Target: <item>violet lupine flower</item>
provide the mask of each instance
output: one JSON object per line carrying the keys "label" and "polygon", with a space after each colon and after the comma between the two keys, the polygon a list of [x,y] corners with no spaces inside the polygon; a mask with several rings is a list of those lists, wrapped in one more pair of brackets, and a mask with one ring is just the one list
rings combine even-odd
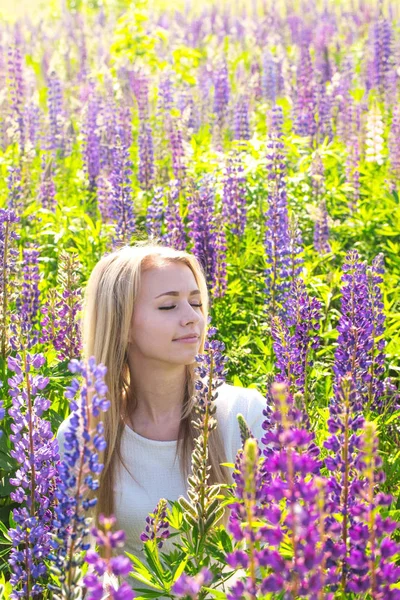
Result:
{"label": "violet lupine flower", "polygon": [[168,521],[165,520],[166,518],[167,501],[163,498],[161,498],[153,512],[146,517],[146,524],[145,531],[141,534],[140,538],[142,542],[153,540],[157,543],[158,548],[162,548],[165,539],[166,539],[170,536],[169,525]]}
{"label": "violet lupine flower", "polygon": [[48,86],[48,103],[49,125],[49,132],[48,149],[54,151],[59,151],[63,156],[64,144],[64,139],[63,132],[64,128],[63,107],[63,96],[62,94],[61,83],[55,72],[52,72],[49,77]]}
{"label": "violet lupine flower", "polygon": [[57,356],[58,360],[70,360],[79,356],[81,351],[81,338],[78,314],[81,309],[81,292],[79,274],[81,266],[75,253],[61,252],[60,257],[60,262],[58,274],[58,278],[61,289],[54,292],[50,289],[47,301],[41,310],[45,317],[40,321],[41,329],[40,343],[51,343],[58,352]]}
{"label": "violet lupine flower", "polygon": [[284,146],[281,139],[283,134],[281,129],[282,117],[282,109],[278,107],[273,107],[272,114],[271,133],[268,139],[269,151],[267,157],[268,182],[269,188],[268,202],[269,206],[265,215],[266,221],[266,226],[264,242],[265,246],[267,267],[265,271],[265,284],[266,302],[271,312],[275,315],[279,303],[283,301],[289,285],[287,277],[290,261],[288,243],[290,235],[286,191],[285,173],[286,169],[285,160],[282,150]]}
{"label": "violet lupine flower", "polygon": [[214,75],[214,96],[213,111],[216,116],[217,122],[221,128],[225,119],[230,96],[229,75],[226,61],[221,61],[215,70]]}
{"label": "violet lupine flower", "polygon": [[[304,283],[301,278],[295,278],[292,283],[285,305],[285,326],[278,325],[277,335],[284,332],[284,336],[276,335],[276,341],[273,335],[275,353],[278,359],[278,363],[281,373],[288,382],[295,384],[296,389],[304,395],[306,407],[308,394],[307,383],[307,375],[309,368],[314,364],[310,357],[312,350],[318,349],[320,343],[319,334],[322,306],[318,299],[309,296]],[[294,380],[295,374],[299,376]],[[275,325],[272,330],[277,330]]]}
{"label": "violet lupine flower", "polygon": [[43,207],[44,208],[55,212],[56,205],[56,201],[55,196],[56,190],[54,180],[53,158],[50,158],[46,163],[46,158],[44,154],[42,156],[41,171],[42,169],[41,180],[39,190],[39,198]]}
{"label": "violet lupine flower", "polygon": [[371,25],[370,35],[370,39],[373,49],[373,56],[370,68],[371,85],[376,88],[382,93],[386,82],[386,77],[390,67],[391,53],[391,45],[392,31],[390,22],[381,16]]}
{"label": "violet lupine flower", "polygon": [[[93,493],[98,487],[98,478],[103,468],[99,461],[99,454],[105,449],[104,428],[101,420],[92,430],[90,421],[92,414],[95,419],[109,408],[109,402],[106,398],[107,387],[104,381],[106,366],[97,364],[92,356],[87,363],[74,359],[68,365],[70,372],[79,376],[82,380],[74,378],[64,394],[70,402],[71,411],[70,424],[64,436],[64,446],[58,470],[60,480],[55,493],[58,502],[55,506],[55,519],[53,526],[52,553],[47,557],[54,563],[52,569],[60,581],[60,586],[68,598],[81,578],[80,566],[84,563],[81,552],[90,549],[87,513],[95,506],[97,499]],[[57,586],[48,585],[54,591],[60,591]]]}
{"label": "violet lupine flower", "polygon": [[29,354],[24,347],[15,357],[8,356],[8,368],[16,374],[8,380],[10,388],[9,393],[12,399],[12,406],[8,412],[12,420],[10,439],[13,445],[11,455],[17,462],[19,466],[10,482],[16,489],[10,493],[10,499],[23,506],[13,509],[13,516],[16,526],[8,531],[13,545],[9,561],[12,568],[10,583],[13,587],[11,598],[41,597],[45,589],[47,568],[44,560],[50,552],[51,544],[50,534],[53,526],[53,510],[55,492],[59,482],[54,462],[58,460],[58,447],[53,438],[50,422],[42,418],[43,413],[50,407],[50,401],[41,394],[49,382],[49,378],[34,373],[44,365],[45,359],[42,354]]}
{"label": "violet lupine flower", "polygon": [[10,166],[6,169],[8,170],[7,183],[8,192],[7,203],[7,208],[20,212],[24,209],[22,183],[21,168],[19,167]]}
{"label": "violet lupine flower", "polygon": [[131,182],[132,170],[132,164],[129,147],[124,145],[119,135],[117,135],[115,144],[113,160],[113,170],[109,178],[111,185],[111,200],[109,209],[109,213],[116,222],[115,233],[112,241],[113,246],[121,244],[124,245],[129,244],[136,229],[136,223],[133,209],[132,186]]}
{"label": "violet lupine flower", "polygon": [[316,107],[316,94],[313,70],[308,46],[303,44],[301,45],[296,88],[296,107],[295,112],[296,116],[295,125],[295,131],[297,135],[306,136],[314,136],[316,132],[316,123],[315,119]]}
{"label": "violet lupine flower", "polygon": [[386,342],[383,337],[385,331],[384,326],[385,318],[382,291],[380,285],[383,281],[384,265],[382,254],[378,254],[374,259],[371,266],[367,270],[368,298],[368,302],[371,312],[371,317],[373,324],[372,339],[373,337],[373,345],[371,349],[371,360],[368,373],[367,382],[367,412],[369,408],[376,411],[381,412],[383,408],[382,403],[385,392],[385,386],[381,376],[384,374],[385,356],[384,350]]}
{"label": "violet lupine flower", "polygon": [[165,220],[166,232],[163,237],[163,243],[178,250],[186,250],[187,245],[184,224],[180,212],[180,204],[179,200],[180,188],[180,182],[176,180],[170,180],[170,190],[168,194],[168,202],[165,211]]}
{"label": "violet lupine flower", "polygon": [[[369,570],[364,571],[361,563],[361,572],[353,561],[357,555],[357,547],[365,538],[365,534],[369,539],[368,526],[366,529],[360,522],[360,517],[365,511],[364,501],[360,501],[360,492],[365,486],[365,482],[360,474],[360,463],[363,459],[360,450],[365,433],[365,421],[362,415],[362,402],[351,375],[347,375],[337,380],[334,398],[330,402],[329,407],[330,417],[328,421],[328,429],[331,435],[324,443],[324,447],[331,453],[325,459],[325,467],[333,473],[330,479],[327,490],[331,501],[336,507],[334,512],[340,512],[341,539],[344,546],[344,550],[341,568],[341,589],[343,593],[349,592],[354,584],[359,581],[359,574],[366,575]],[[377,478],[382,482],[384,473],[380,473]],[[369,505],[375,501],[369,496]]]}
{"label": "violet lupine flower", "polygon": [[15,290],[11,286],[11,281],[16,272],[17,259],[19,255],[18,249],[14,246],[19,237],[14,230],[16,222],[19,222],[19,218],[13,210],[7,209],[0,209],[0,263],[4,266],[0,271],[0,304],[2,308],[0,312],[0,333],[1,355],[5,360],[8,348],[8,335],[9,309],[10,302],[15,298]]}
{"label": "violet lupine flower", "polygon": [[[236,482],[235,494],[238,500],[232,506],[229,528],[236,541],[246,541],[246,550],[235,550],[227,555],[227,562],[234,568],[246,568],[248,575],[244,581],[239,579],[226,596],[230,600],[238,600],[247,592],[251,598],[270,593],[285,592],[294,597],[318,598],[318,592],[325,591],[325,598],[334,598],[330,591],[337,585],[336,563],[341,554],[341,545],[337,538],[337,529],[328,520],[333,505],[325,500],[324,480],[319,475],[321,465],[318,448],[314,442],[315,435],[306,430],[305,417],[294,405],[285,383],[275,383],[271,389],[271,397],[274,405],[271,409],[265,435],[261,440],[266,446],[263,451],[264,459],[260,462],[260,451],[255,440],[249,437],[243,450],[239,450],[234,477]],[[283,539],[287,540],[291,551],[284,555],[280,550]],[[260,519],[264,524],[259,527]]]}
{"label": "violet lupine flower", "polygon": [[138,140],[139,152],[139,167],[138,180],[142,188],[146,190],[151,189],[154,179],[155,174],[154,161],[153,140],[152,129],[150,123],[141,120],[140,127],[140,131]]}
{"label": "violet lupine flower", "polygon": [[40,108],[32,101],[25,104],[23,119],[24,120],[26,131],[26,137],[30,144],[32,148],[36,148],[40,140],[41,125],[43,118],[43,114]]}
{"label": "violet lupine flower", "polygon": [[228,156],[227,163],[225,169],[223,183],[222,214],[226,222],[229,223],[229,228],[233,234],[239,236],[243,235],[247,220],[246,191],[246,180],[240,154]]}
{"label": "violet lupine flower", "polygon": [[289,219],[289,234],[287,251],[288,253],[288,262],[286,270],[281,271],[291,283],[295,282],[300,276],[302,272],[304,261],[303,252],[304,250],[300,227],[294,217]]}
{"label": "violet lupine flower", "polygon": [[249,140],[251,136],[250,133],[249,108],[249,100],[247,96],[243,94],[238,100],[235,105],[234,120],[234,139],[239,140]]}
{"label": "violet lupine flower", "polygon": [[113,550],[123,547],[126,537],[125,532],[121,530],[114,533],[111,531],[116,522],[115,516],[105,517],[102,513],[99,517],[99,523],[101,529],[95,527],[91,529],[91,533],[95,540],[98,546],[102,548],[105,555],[104,558],[93,550],[88,550],[85,557],[85,561],[92,566],[93,571],[85,576],[83,580],[88,592],[87,596],[87,600],[100,600],[106,595],[107,599],[122,600],[131,600],[136,596],[127,582],[119,583],[119,577],[126,577],[130,573],[132,566],[128,557],[120,555],[118,556],[112,556]]}
{"label": "violet lupine flower", "polygon": [[163,187],[156,187],[154,190],[154,196],[147,209],[146,222],[146,230],[149,237],[161,239],[162,224],[165,211],[165,193]]}
{"label": "violet lupine flower", "polygon": [[277,97],[278,91],[278,80],[277,65],[274,58],[271,53],[269,49],[264,52],[263,59],[262,86],[263,92],[264,97],[268,100],[274,105]]}
{"label": "violet lupine flower", "polygon": [[347,254],[345,263],[343,267],[342,285],[341,314],[337,328],[339,333],[335,355],[335,362],[333,368],[335,376],[334,390],[343,376],[348,375],[352,378],[355,387],[362,398],[366,399],[367,389],[367,383],[370,378],[368,373],[371,363],[371,350],[374,345],[374,323],[369,295],[366,263],[361,261],[357,251],[353,250]]}
{"label": "violet lupine flower", "polygon": [[185,155],[182,138],[182,131],[180,126],[177,120],[171,121],[170,131],[170,142],[172,154],[172,162],[174,177],[178,180],[183,180],[186,172]]}
{"label": "violet lupine flower", "polygon": [[313,236],[314,246],[315,250],[320,254],[330,253],[331,249],[329,241],[330,235],[328,222],[329,216],[327,211],[326,204],[325,200],[321,200],[318,207],[317,214],[314,226],[314,232]]}
{"label": "violet lupine flower", "polygon": [[29,335],[30,341],[29,347],[33,346],[38,341],[38,333],[36,329],[38,322],[37,316],[40,308],[40,300],[39,283],[41,279],[39,272],[39,266],[38,262],[40,253],[37,248],[32,247],[23,250],[22,279],[21,294],[17,296],[16,303],[17,310],[20,316],[23,329]]}
{"label": "violet lupine flower", "polygon": [[130,79],[129,79],[131,88],[136,98],[138,107],[139,116],[140,122],[146,121],[149,117],[149,101],[148,97],[149,91],[149,81],[146,75],[137,71],[136,73],[130,73]]}
{"label": "violet lupine flower", "polygon": [[16,139],[22,151],[25,145],[25,125],[23,117],[23,107],[25,103],[25,87],[23,75],[22,56],[18,44],[13,45],[8,48],[8,77],[10,97],[10,116],[12,120],[12,130],[15,131]]}
{"label": "violet lupine flower", "polygon": [[170,590],[178,597],[188,597],[193,600],[197,599],[202,587],[208,585],[212,579],[212,575],[208,568],[203,567],[199,573],[193,577],[183,574],[179,577]]}
{"label": "violet lupine flower", "polygon": [[400,597],[400,591],[391,586],[400,580],[400,567],[396,565],[393,559],[400,551],[400,545],[389,538],[391,532],[398,528],[398,523],[389,518],[383,519],[378,510],[378,506],[390,506],[393,496],[382,493],[376,493],[376,488],[385,480],[385,473],[381,470],[382,460],[378,454],[378,441],[375,422],[366,422],[360,444],[359,454],[356,460],[356,465],[361,477],[351,491],[358,496],[359,504],[351,511],[352,522],[349,528],[348,532],[351,543],[349,554],[346,560],[349,570],[348,582],[345,590],[356,594],[368,593],[374,598],[396,599]]}
{"label": "violet lupine flower", "polygon": [[84,119],[82,127],[83,135],[83,158],[86,172],[88,179],[90,190],[94,190],[96,186],[96,179],[100,172],[100,139],[98,123],[98,119],[100,111],[100,105],[99,98],[93,88],[88,98],[84,114]]}
{"label": "violet lupine flower", "polygon": [[322,143],[327,136],[328,141],[332,141],[333,137],[332,122],[332,105],[333,99],[331,95],[328,95],[325,83],[318,82],[316,86],[316,102],[318,118],[317,129],[316,135],[318,143]]}
{"label": "violet lupine flower", "polygon": [[217,260],[223,258],[219,252],[217,244],[217,221],[215,213],[215,202],[214,181],[212,176],[204,176],[201,182],[199,190],[193,189],[189,204],[189,235],[193,244],[193,252],[202,265],[206,275],[207,281],[210,287],[215,289],[218,285],[218,267]]}
{"label": "violet lupine flower", "polygon": [[97,177],[96,183],[96,187],[97,205],[101,215],[103,222],[107,222],[111,217],[112,204],[113,196],[112,184],[105,175],[101,174]]}
{"label": "violet lupine flower", "polygon": [[312,161],[310,167],[310,172],[311,182],[313,194],[313,199],[317,202],[319,202],[323,196],[325,192],[325,171],[323,162],[321,156],[318,151],[313,154]]}
{"label": "violet lupine flower", "polygon": [[396,105],[393,109],[393,113],[388,142],[389,154],[389,158],[392,176],[396,181],[400,180],[400,148],[398,142],[400,138],[400,106]]}

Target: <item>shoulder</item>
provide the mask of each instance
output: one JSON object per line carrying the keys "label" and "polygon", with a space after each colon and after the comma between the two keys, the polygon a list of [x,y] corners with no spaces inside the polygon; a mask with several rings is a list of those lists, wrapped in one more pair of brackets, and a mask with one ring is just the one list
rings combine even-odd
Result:
{"label": "shoulder", "polygon": [[242,414],[256,439],[260,442],[263,432],[262,424],[264,420],[263,411],[266,406],[266,400],[262,394],[255,388],[243,388],[227,384],[222,384],[218,389],[218,395],[216,401],[217,410],[216,415],[219,429],[222,435],[229,462],[234,462],[234,458],[238,449],[241,445],[241,440],[239,427],[237,419],[238,413]]}
{"label": "shoulder", "polygon": [[233,414],[235,418],[238,413],[241,413],[246,419],[255,415],[261,414],[266,404],[266,400],[260,392],[255,388],[243,388],[224,383],[217,389],[218,395],[216,402],[219,419],[230,418]]}

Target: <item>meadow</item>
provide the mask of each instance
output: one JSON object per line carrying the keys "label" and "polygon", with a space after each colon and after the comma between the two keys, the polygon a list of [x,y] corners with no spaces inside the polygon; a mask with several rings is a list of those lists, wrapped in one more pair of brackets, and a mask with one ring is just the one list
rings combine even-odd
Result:
{"label": "meadow", "polygon": [[[396,2],[290,0],[195,4],[183,3],[67,0],[6,20],[2,6],[0,34],[0,429],[0,587],[3,598],[79,599],[116,598],[149,598],[239,600],[337,599],[388,600],[400,599],[400,383],[400,11]],[[206,272],[211,306],[210,337],[198,364],[209,377],[209,389],[198,389],[198,436],[194,449],[188,499],[159,503],[143,527],[143,561],[127,555],[113,561],[110,550],[124,545],[112,516],[101,521],[97,535],[99,555],[87,554],[89,496],[101,471],[93,460],[101,447],[101,431],[88,431],[85,410],[106,411],[103,366],[81,362],[80,318],[84,287],[95,264],[106,252],[149,239],[196,254]],[[207,439],[214,426],[213,399],[223,378],[235,386],[255,387],[266,397],[264,438],[258,447],[245,422],[239,417],[243,445],[232,468],[235,484],[228,490],[207,482]],[[78,491],[72,493],[79,446],[75,437],[65,460],[59,462],[54,434],[71,411],[87,430]],[[163,539],[175,539],[174,552],[162,552]],[[98,404],[88,407],[88,397],[96,384]],[[228,524],[221,522],[224,505],[232,508]],[[116,577],[108,589],[103,573]]]}

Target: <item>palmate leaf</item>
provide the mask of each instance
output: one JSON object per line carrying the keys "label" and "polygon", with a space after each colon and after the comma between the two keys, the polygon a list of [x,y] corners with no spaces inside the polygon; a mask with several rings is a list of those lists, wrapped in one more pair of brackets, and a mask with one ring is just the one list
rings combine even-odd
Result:
{"label": "palmate leaf", "polygon": [[126,555],[129,557],[136,569],[135,571],[130,573],[130,577],[135,579],[156,590],[163,592],[165,590],[158,583],[153,574],[135,555],[126,552]]}

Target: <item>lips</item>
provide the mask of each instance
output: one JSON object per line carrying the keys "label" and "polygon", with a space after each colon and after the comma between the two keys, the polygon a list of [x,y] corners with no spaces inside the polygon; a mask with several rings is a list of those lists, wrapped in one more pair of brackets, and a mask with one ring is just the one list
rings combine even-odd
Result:
{"label": "lips", "polygon": [[186,339],[191,339],[195,338],[198,339],[199,337],[199,335],[195,333],[191,334],[188,334],[184,336],[175,339],[172,341],[176,341]]}

